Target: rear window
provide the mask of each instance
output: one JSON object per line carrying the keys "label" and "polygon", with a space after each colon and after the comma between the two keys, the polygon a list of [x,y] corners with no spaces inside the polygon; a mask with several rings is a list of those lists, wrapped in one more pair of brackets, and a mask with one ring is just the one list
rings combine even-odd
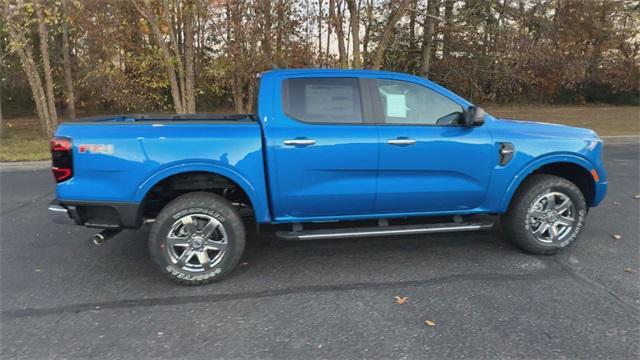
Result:
{"label": "rear window", "polygon": [[363,123],[362,107],[359,83],[358,78],[297,78],[285,80],[283,84],[283,109],[288,116],[300,121],[312,123]]}

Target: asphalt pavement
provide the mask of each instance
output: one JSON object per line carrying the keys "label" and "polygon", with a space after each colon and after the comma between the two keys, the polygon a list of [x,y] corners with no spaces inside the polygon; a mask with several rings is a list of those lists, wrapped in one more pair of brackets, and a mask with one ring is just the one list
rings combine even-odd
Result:
{"label": "asphalt pavement", "polygon": [[[381,359],[455,358],[478,359],[515,358],[588,358],[627,359],[640,357],[640,200],[633,197],[640,192],[640,144],[634,141],[605,146],[605,159],[610,181],[609,193],[602,205],[591,210],[583,234],[574,245],[555,256],[531,256],[504,242],[497,232],[302,242],[275,241],[267,247],[250,240],[247,252],[233,275],[220,283],[202,287],[184,287],[173,284],[156,271],[148,255],[146,240],[149,230],[125,231],[99,248],[87,240],[94,231],[80,227],[50,224],[45,208],[54,195],[53,179],[48,170],[0,170],[0,357],[34,359],[56,358],[145,359],[205,358],[212,359]],[[408,297],[404,305],[395,304],[394,296]]]}

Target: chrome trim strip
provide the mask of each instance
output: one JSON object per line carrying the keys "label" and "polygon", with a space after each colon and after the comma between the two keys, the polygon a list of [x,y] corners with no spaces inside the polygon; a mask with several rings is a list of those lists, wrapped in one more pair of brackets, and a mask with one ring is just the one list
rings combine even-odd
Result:
{"label": "chrome trim strip", "polygon": [[313,145],[317,142],[316,141],[312,139],[291,139],[287,140],[284,140],[284,145],[297,146],[306,146]]}
{"label": "chrome trim strip", "polygon": [[402,235],[407,235],[429,233],[454,232],[486,230],[493,227],[494,223],[469,223],[465,224],[439,224],[418,226],[414,226],[410,228],[391,227],[388,229],[373,230],[372,228],[352,229],[344,229],[345,231],[332,232],[329,230],[325,232],[319,231],[312,233],[301,232],[297,234],[294,232],[278,232],[277,236],[284,239],[305,240],[330,239],[333,238],[346,238],[369,237],[379,236]]}
{"label": "chrome trim strip", "polygon": [[389,144],[394,145],[412,145],[416,143],[416,140],[412,139],[390,139],[386,142]]}

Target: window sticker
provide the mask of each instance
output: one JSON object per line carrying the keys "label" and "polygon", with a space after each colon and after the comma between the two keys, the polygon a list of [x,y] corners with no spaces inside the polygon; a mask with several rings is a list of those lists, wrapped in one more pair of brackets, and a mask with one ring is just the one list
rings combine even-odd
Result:
{"label": "window sticker", "polygon": [[355,101],[353,87],[340,85],[329,85],[309,84],[305,86],[305,97],[306,113],[312,115],[349,115],[353,114],[353,105]]}
{"label": "window sticker", "polygon": [[385,94],[387,102],[386,113],[386,117],[399,117],[406,118],[407,116],[406,99],[406,95],[402,94]]}

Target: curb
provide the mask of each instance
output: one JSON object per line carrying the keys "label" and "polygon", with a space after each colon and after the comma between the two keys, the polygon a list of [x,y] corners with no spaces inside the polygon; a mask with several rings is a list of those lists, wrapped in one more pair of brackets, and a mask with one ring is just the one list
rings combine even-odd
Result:
{"label": "curb", "polygon": [[43,160],[41,161],[35,161],[13,162],[0,162],[0,171],[5,171],[26,170],[38,170],[47,169],[51,167],[51,160]]}
{"label": "curb", "polygon": [[605,144],[631,144],[640,142],[640,135],[619,135],[615,136],[601,136]]}

